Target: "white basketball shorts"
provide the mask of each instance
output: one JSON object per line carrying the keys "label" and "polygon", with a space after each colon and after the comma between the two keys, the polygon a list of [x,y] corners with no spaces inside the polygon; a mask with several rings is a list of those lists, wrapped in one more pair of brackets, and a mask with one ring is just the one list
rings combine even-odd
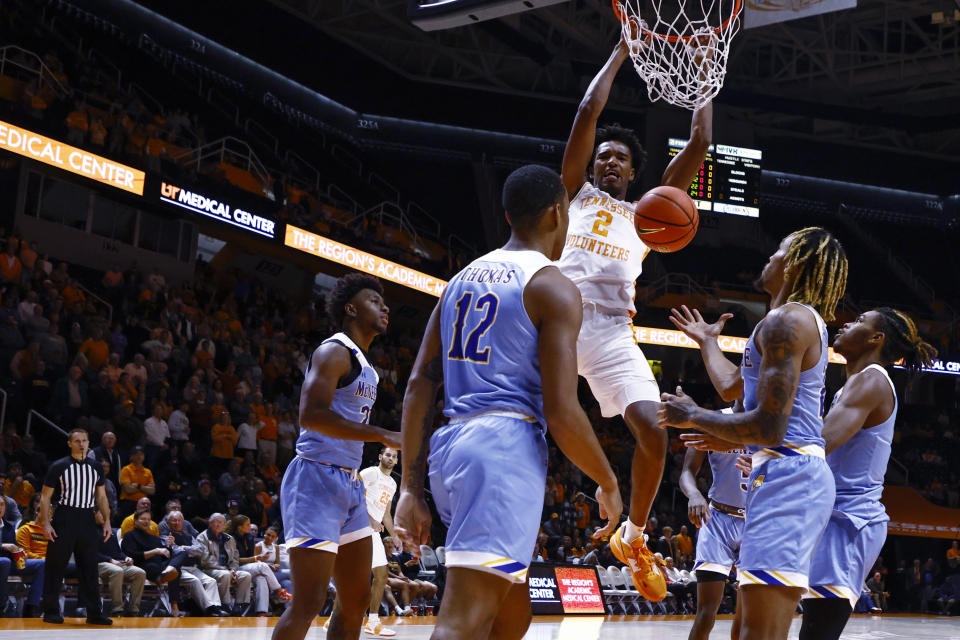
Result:
{"label": "white basketball shorts", "polygon": [[610,315],[597,310],[593,304],[584,304],[582,325],[578,341],[578,371],[587,381],[594,396],[598,401],[603,417],[612,417],[623,414],[629,405],[638,401],[660,402],[660,390],[648,362],[635,341],[630,318],[625,316]]}
{"label": "white basketball shorts", "polygon": [[388,564],[386,556],[384,544],[380,532],[373,531],[371,535],[372,549],[372,568],[384,567]]}

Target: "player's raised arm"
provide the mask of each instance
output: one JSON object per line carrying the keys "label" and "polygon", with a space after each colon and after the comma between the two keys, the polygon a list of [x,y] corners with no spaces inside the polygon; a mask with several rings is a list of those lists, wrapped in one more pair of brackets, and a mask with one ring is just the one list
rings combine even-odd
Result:
{"label": "player's raised arm", "polygon": [[891,398],[890,384],[881,373],[873,370],[865,370],[852,377],[843,387],[843,392],[824,418],[824,428],[822,434],[826,442],[825,450],[828,455],[853,437],[865,424],[871,413],[883,404],[885,400]]}
{"label": "player's raised arm", "polygon": [[706,323],[697,309],[691,310],[683,304],[680,310],[671,309],[670,321],[680,330],[698,344],[709,377],[716,391],[725,402],[733,401],[743,396],[743,382],[738,366],[726,358],[719,346],[718,338],[726,321],[731,318],[732,314],[724,314],[713,324]]}
{"label": "player's raised arm", "polygon": [[529,282],[524,293],[524,303],[539,333],[538,350],[543,388],[544,417],[555,442],[568,459],[599,485],[597,495],[601,517],[608,519],[607,525],[595,535],[599,537],[611,533],[618,524],[623,508],[616,477],[578,400],[577,391],[577,341],[582,319],[582,303],[578,289],[556,268],[544,268]]}
{"label": "player's raised arm", "polygon": [[621,39],[600,71],[591,82],[578,108],[563,156],[561,173],[561,177],[568,194],[572,198],[584,183],[585,171],[591,161],[595,142],[597,122],[607,102],[613,82],[622,64],[628,58],[628,48],[626,43]]}
{"label": "player's raised arm", "polygon": [[350,352],[344,346],[334,343],[326,343],[318,347],[311,357],[311,363],[301,391],[299,419],[301,428],[311,430],[337,439],[355,441],[378,442],[393,448],[400,449],[400,434],[386,429],[349,420],[330,409],[339,380],[350,372],[351,368]]}
{"label": "player's raised arm", "polygon": [[686,449],[679,481],[680,488],[688,500],[688,516],[690,520],[698,529],[710,518],[709,506],[706,499],[697,487],[696,476],[706,458],[707,453],[693,449]]}
{"label": "player's raised arm", "polygon": [[697,429],[730,441],[759,446],[777,446],[783,441],[797,389],[804,353],[809,345],[820,343],[819,331],[812,316],[797,305],[787,305],[775,309],[765,318],[757,336],[757,343],[763,356],[759,371],[756,408],[742,413],[727,414],[702,409],[678,388],[676,395],[664,393],[658,414],[660,427],[668,426]]}
{"label": "player's raised arm", "polygon": [[397,531],[414,555],[419,555],[419,545],[428,543],[432,517],[424,498],[424,486],[435,399],[443,377],[442,343],[440,323],[442,296],[429,319],[421,345],[406,388],[402,409],[401,430],[404,448],[402,459],[402,475],[399,500],[394,518],[394,525]]}

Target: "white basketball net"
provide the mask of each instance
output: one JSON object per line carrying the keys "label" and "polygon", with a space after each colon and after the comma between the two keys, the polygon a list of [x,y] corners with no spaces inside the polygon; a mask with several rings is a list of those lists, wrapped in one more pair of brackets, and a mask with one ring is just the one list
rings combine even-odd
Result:
{"label": "white basketball net", "polygon": [[715,97],[721,88],[725,77],[730,44],[740,25],[741,0],[679,0],[664,3],[664,0],[613,0],[614,9],[622,25],[622,34],[629,46],[630,56],[637,73],[646,83],[651,101],[664,100],[672,104],[692,110],[699,108]]}

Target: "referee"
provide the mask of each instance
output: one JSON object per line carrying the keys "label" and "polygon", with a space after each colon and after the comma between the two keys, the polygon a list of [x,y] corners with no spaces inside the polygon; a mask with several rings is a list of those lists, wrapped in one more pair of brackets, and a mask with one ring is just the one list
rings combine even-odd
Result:
{"label": "referee", "polygon": [[[77,428],[69,431],[67,443],[72,454],[54,462],[49,469],[43,483],[38,521],[49,541],[46,557],[43,599],[43,622],[61,624],[64,620],[60,611],[59,596],[62,589],[65,570],[71,555],[74,555],[80,579],[79,591],[87,606],[87,624],[111,625],[112,621],[102,613],[98,581],[98,553],[101,530],[104,542],[111,534],[109,505],[105,491],[101,465],[86,457],[89,444],[87,431]],[[105,519],[101,529],[95,522],[95,503]],[[57,507],[51,522],[51,504],[57,501]]]}

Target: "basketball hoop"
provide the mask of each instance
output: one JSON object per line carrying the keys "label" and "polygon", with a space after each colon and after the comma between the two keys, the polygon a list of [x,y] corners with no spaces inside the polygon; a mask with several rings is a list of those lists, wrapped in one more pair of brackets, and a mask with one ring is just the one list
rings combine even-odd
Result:
{"label": "basketball hoop", "polygon": [[[721,88],[725,77],[730,44],[740,25],[740,15],[743,0],[682,0],[666,3],[669,9],[663,10],[664,0],[612,0],[613,10],[621,25],[622,36],[628,45],[629,55],[638,74],[646,83],[651,101],[662,100],[690,110],[699,108],[715,97]],[[642,9],[646,4],[653,5],[647,10]]]}

